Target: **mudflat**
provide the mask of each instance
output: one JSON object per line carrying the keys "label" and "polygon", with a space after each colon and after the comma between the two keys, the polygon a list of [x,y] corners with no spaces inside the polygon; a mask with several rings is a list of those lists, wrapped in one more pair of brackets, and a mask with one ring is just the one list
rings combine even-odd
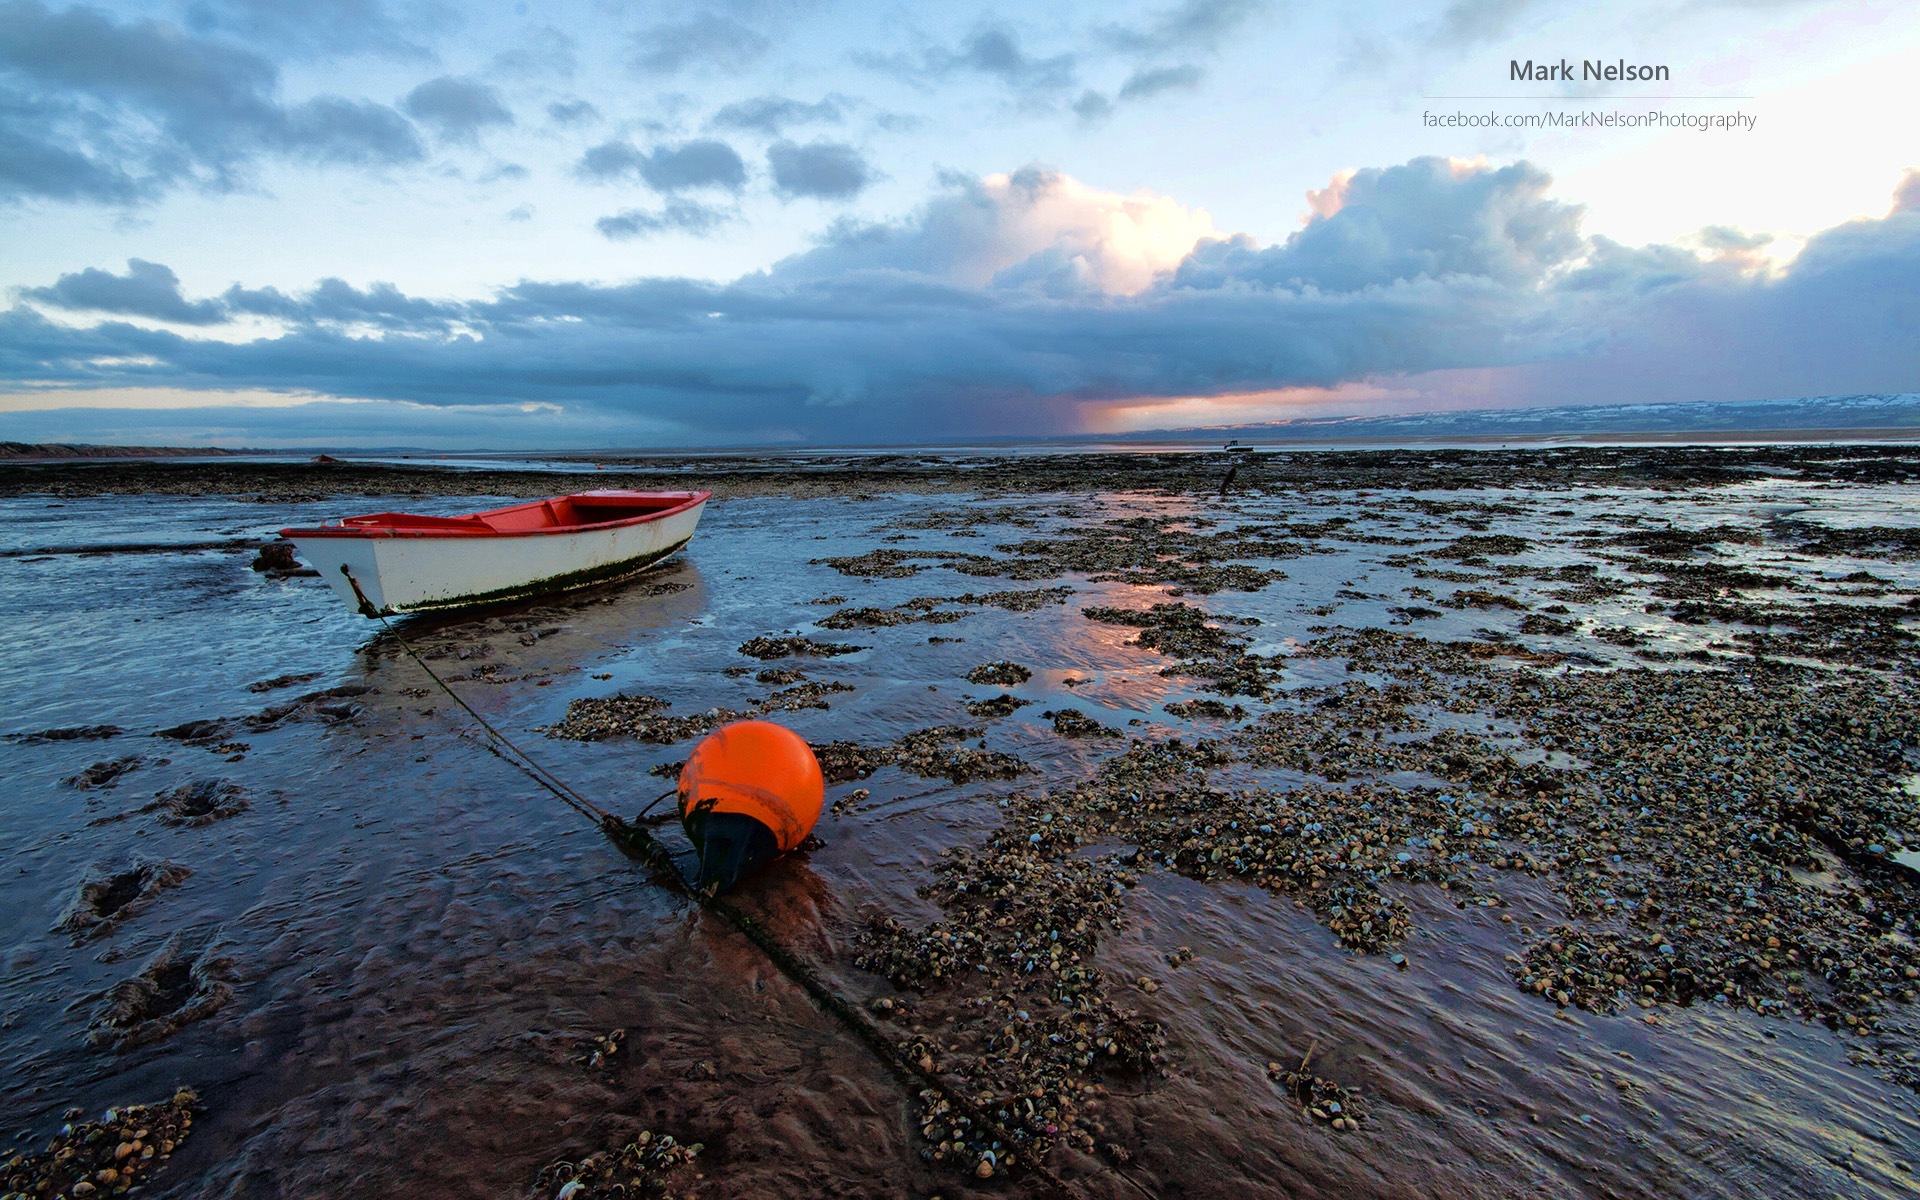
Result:
{"label": "mudflat", "polygon": [[[170,1196],[397,1193],[433,1196],[756,1195],[1906,1195],[1920,1163],[1920,671],[1920,449],[1834,445],[1204,454],[915,454],[606,461],[564,472],[343,464],[162,461],[0,465],[7,719],[0,1050],[8,1188],[131,1185]],[[348,611],[315,579],[249,568],[273,528],[386,507],[446,513],[590,487],[693,487],[716,493],[686,554],[622,585],[394,626],[452,689],[579,792],[632,815],[665,789],[698,737],[737,716],[779,720],[811,741],[830,782],[815,842],[740,887],[732,902],[843,998],[913,1071],[904,1077],[726,922],[684,900],[499,759],[387,630]]]}

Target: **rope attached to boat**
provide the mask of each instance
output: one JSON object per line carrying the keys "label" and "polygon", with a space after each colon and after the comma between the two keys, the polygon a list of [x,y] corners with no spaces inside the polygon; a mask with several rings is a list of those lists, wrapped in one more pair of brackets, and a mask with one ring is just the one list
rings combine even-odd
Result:
{"label": "rope attached to boat", "polygon": [[[341,567],[365,615],[379,619],[387,632],[428,677],[494,740],[483,743],[489,751],[520,770],[571,807],[593,820],[624,854],[648,867],[670,890],[722,918],[763,953],[787,977],[848,1028],[888,1067],[904,1080],[933,1089],[955,1109],[1011,1146],[1017,1142],[1006,1126],[905,1055],[867,1015],[831,987],[759,922],[716,894],[689,885],[667,848],[636,819],[633,824],[595,805],[555,777],[488,722],[449,687],[367,597],[345,564]],[[1021,1167],[1045,1183],[1053,1195],[1070,1198],[1078,1194],[1067,1182],[1033,1157]],[[1153,1194],[1125,1173],[1114,1174],[1144,1196]]]}
{"label": "rope attached to boat", "polygon": [[447,685],[369,600],[347,565],[343,564],[340,569],[350,585],[364,615],[378,619],[388,633],[442,691],[480,725],[493,741],[483,743],[488,750],[516,767],[569,806],[597,822],[608,835],[617,839],[629,827],[620,817],[595,805],[566,785],[496,729]]}

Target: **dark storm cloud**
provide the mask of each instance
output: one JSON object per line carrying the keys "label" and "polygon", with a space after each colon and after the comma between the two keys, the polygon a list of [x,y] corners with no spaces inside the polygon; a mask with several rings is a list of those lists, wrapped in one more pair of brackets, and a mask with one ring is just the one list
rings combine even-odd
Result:
{"label": "dark storm cloud", "polygon": [[714,13],[704,13],[688,21],[656,24],[640,32],[634,39],[633,68],[644,77],[674,74],[691,67],[709,67],[731,73],[752,65],[772,46],[769,38],[739,22]]}
{"label": "dark storm cloud", "polygon": [[273,340],[236,345],[158,336],[119,325],[66,331],[19,309],[0,319],[0,356],[15,360],[8,373],[72,383],[290,389],[428,404],[509,405],[537,402],[606,407],[637,415],[676,415],[698,440],[732,441],[740,429],[781,423],[819,439],[879,440],[1019,428],[1070,429],[1076,406],[1105,398],[1336,380],[1355,370],[1461,365],[1503,355],[1506,333],[1487,302],[1433,285],[1384,299],[1189,292],[1103,306],[1063,305],[1018,294],[990,297],[934,279],[885,274],[788,285],[777,278],[727,286],[666,282],[613,287],[514,288],[466,315],[487,337],[397,331],[372,339],[317,325],[300,326]]}
{"label": "dark storm cloud", "polygon": [[596,223],[597,230],[610,240],[633,240],[663,233],[678,232],[704,237],[733,219],[735,214],[729,210],[680,199],[672,199],[658,212],[636,209],[601,218]]}
{"label": "dark storm cloud", "polygon": [[873,181],[875,174],[856,149],[850,145],[817,141],[804,146],[783,140],[768,147],[767,154],[776,192],[785,197],[807,197],[846,200],[856,195]]}
{"label": "dark storm cloud", "polygon": [[830,96],[812,104],[785,97],[767,95],[731,103],[718,110],[708,122],[712,127],[743,130],[777,136],[793,125],[824,123],[837,123],[843,119],[842,105],[837,98]]}
{"label": "dark storm cloud", "polygon": [[414,118],[438,130],[443,137],[458,141],[472,141],[481,129],[493,125],[512,125],[515,119],[494,87],[476,80],[442,76],[418,85],[406,97],[403,103],[404,110]]}
{"label": "dark storm cloud", "polygon": [[214,300],[187,301],[182,294],[176,273],[166,265],[129,258],[125,276],[93,268],[61,276],[52,286],[24,290],[24,297],[60,309],[111,313],[193,325],[219,324],[229,319],[225,306]]}
{"label": "dark storm cloud", "polygon": [[592,182],[609,183],[637,178],[660,193],[707,187],[737,192],[745,186],[745,163],[731,146],[715,140],[697,140],[681,144],[661,146],[646,154],[627,142],[615,140],[587,149],[574,169],[578,177]]}
{"label": "dark storm cloud", "polygon": [[[529,437],[546,439],[542,445],[568,447],[669,445],[685,434],[669,420],[641,416],[614,408],[580,405],[558,412],[548,405],[528,413],[522,405],[485,408],[419,405],[407,402],[353,402],[321,401],[269,411],[241,405],[210,405],[186,409],[92,410],[93,428],[105,445],[233,445],[237,440],[251,446],[339,446],[345,439],[358,446],[432,446],[445,450],[527,446]],[[60,430],[71,428],[71,413],[55,410],[8,413],[8,433],[28,441],[57,441]],[[744,444],[793,439],[777,428],[743,427],[737,435]],[[262,429],[263,414],[272,426]]]}
{"label": "dark storm cloud", "polygon": [[[1307,387],[1453,368],[1503,368],[1490,378],[1534,380],[1535,396],[1653,400],[1902,390],[1920,373],[1920,348],[1908,318],[1920,308],[1920,211],[1849,223],[1813,237],[1790,267],[1770,275],[1673,247],[1626,247],[1579,232],[1579,209],[1546,198],[1547,177],[1531,165],[1474,169],[1426,159],[1358,173],[1315,197],[1316,215],[1286,242],[1263,247],[1243,238],[1201,243],[1177,270],[1128,295],[1059,285],[1067,269],[1094,252],[1112,214],[1067,180],[1036,169],[1001,183],[953,183],[912,219],[884,225],[844,224],[813,250],[727,284],[652,278],[616,285],[522,282],[480,302],[439,302],[331,281],[300,295],[232,288],[219,299],[230,310],[279,318],[283,333],[252,342],[215,341],[111,321],[86,329],[50,321],[25,303],[0,315],[0,376],[20,386],[140,386],[294,390],[433,406],[562,405],[569,415],[675,422],[681,441],[749,441],[743,430],[784,429],[819,441],[870,441],[1078,429],[1088,409],[1119,401]],[[1042,217],[1066,223],[1023,242]]]}
{"label": "dark storm cloud", "polygon": [[365,101],[325,95],[288,108],[277,99],[278,72],[272,61],[224,41],[188,34],[176,26],[151,20],[122,23],[90,8],[54,12],[31,0],[3,0],[0,11],[0,148],[7,150],[0,171],[6,198],[33,196],[124,203],[150,199],[181,183],[222,189],[240,185],[255,160],[280,154],[329,164],[384,165],[417,161],[423,153],[411,126],[393,110]]}

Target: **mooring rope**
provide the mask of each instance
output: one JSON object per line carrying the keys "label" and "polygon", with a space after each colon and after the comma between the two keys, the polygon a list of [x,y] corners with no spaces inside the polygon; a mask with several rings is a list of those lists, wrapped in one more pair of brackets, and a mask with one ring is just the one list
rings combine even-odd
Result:
{"label": "mooring rope", "polygon": [[[484,744],[490,752],[519,768],[536,782],[577,811],[594,820],[611,833],[626,828],[626,824],[620,817],[597,806],[566,785],[510,740],[468,704],[435,672],[379,610],[372,605],[348,566],[342,564],[341,569],[359,602],[362,614],[379,619],[386,631],[402,649],[424,671],[434,684],[480,725],[494,741]],[[505,747],[513,756],[501,752],[500,747]]]}
{"label": "mooring rope", "polygon": [[[953,1108],[1012,1148],[1018,1143],[1007,1127],[931,1072],[906,1056],[873,1020],[834,989],[759,922],[717,894],[690,886],[667,848],[638,819],[632,824],[592,803],[547,771],[465,702],[368,600],[347,566],[340,567],[366,615],[379,619],[387,632],[440,689],[480,725],[494,741],[481,743],[492,753],[517,768],[568,805],[593,820],[623,853],[649,867],[672,891],[724,919],[825,1010],[833,1014],[887,1066],[906,1081],[921,1083],[945,1099]],[[1072,1200],[1078,1192],[1034,1156],[1015,1166],[1045,1182],[1052,1194]],[[1116,1170],[1112,1174],[1145,1197],[1154,1194],[1128,1175]],[[672,788],[647,807],[674,793]],[[500,751],[504,746],[514,757]]]}

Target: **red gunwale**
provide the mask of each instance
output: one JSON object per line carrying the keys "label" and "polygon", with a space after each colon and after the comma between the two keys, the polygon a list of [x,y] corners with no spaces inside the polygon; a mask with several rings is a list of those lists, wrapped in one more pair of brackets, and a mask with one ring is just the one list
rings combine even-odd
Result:
{"label": "red gunwale", "polygon": [[[630,526],[658,520],[687,511],[705,502],[712,494],[708,491],[678,492],[638,492],[609,490],[577,493],[449,518],[400,513],[381,513],[343,518],[340,523],[327,526],[281,529],[280,536],[290,538],[490,538],[558,535]],[[588,522],[558,523],[559,506],[594,508],[639,507],[645,501],[678,501],[661,507],[651,507],[635,516]],[[554,518],[555,524],[525,528],[500,528],[490,522],[497,519],[538,512]]]}

